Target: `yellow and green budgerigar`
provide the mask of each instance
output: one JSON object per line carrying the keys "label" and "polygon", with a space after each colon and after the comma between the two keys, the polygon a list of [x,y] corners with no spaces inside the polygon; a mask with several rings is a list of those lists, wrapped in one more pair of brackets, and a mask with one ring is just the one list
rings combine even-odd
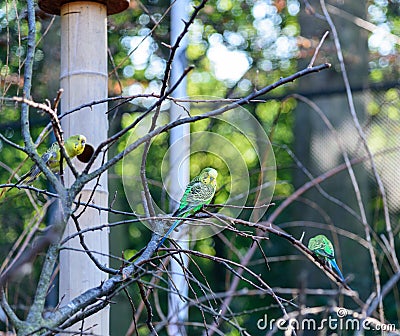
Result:
{"label": "yellow and green budgerigar", "polygon": [[[64,143],[65,151],[69,158],[72,158],[83,153],[86,143],[86,137],[83,135],[73,135],[68,138]],[[60,166],[60,160],[61,156],[59,144],[55,141],[50,147],[41,157],[48,167],[55,173],[59,172]],[[20,178],[16,185],[17,186],[23,182],[27,184],[30,184],[35,181],[42,172],[36,163],[25,175]]]}
{"label": "yellow and green budgerigar", "polygon": [[335,260],[334,247],[330,240],[324,235],[317,235],[309,240],[308,247],[318,257],[329,264],[336,271],[339,276],[343,281],[345,280]]}
{"label": "yellow and green budgerigar", "polygon": [[209,204],[214,196],[216,189],[216,181],[218,173],[215,169],[209,167],[203,169],[199,175],[192,179],[190,183],[187,186],[180,202],[179,208],[173,214],[174,217],[181,217],[181,219],[176,220],[168,230],[157,245],[157,250],[162,245],[165,240],[176,227],[184,221],[184,219],[196,213],[205,205]]}

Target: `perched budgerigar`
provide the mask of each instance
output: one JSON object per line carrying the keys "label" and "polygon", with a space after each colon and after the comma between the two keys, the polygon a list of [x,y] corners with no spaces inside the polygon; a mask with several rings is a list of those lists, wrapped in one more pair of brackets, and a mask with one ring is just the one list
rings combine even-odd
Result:
{"label": "perched budgerigar", "polygon": [[175,221],[157,245],[157,250],[162,245],[165,240],[176,227],[183,222],[185,218],[198,212],[202,207],[202,206],[210,203],[216,191],[216,179],[218,174],[216,170],[212,168],[204,168],[199,175],[194,178],[188,185],[180,201],[179,208],[174,212],[173,217],[183,217]]}
{"label": "perched budgerigar", "polygon": [[[67,154],[70,159],[78,155],[82,154],[85,148],[86,141],[86,137],[82,135],[72,135],[65,141],[64,146]],[[54,142],[51,146],[41,157],[48,167],[54,172],[59,172],[61,155],[59,146],[57,142]],[[41,173],[39,166],[35,164],[15,185],[17,186],[23,182],[29,184],[36,180]]]}
{"label": "perched budgerigar", "polygon": [[309,240],[308,247],[310,250],[314,252],[316,256],[329,263],[335,270],[339,276],[343,281],[345,280],[335,260],[334,250],[333,245],[329,239],[324,235],[317,235]]}

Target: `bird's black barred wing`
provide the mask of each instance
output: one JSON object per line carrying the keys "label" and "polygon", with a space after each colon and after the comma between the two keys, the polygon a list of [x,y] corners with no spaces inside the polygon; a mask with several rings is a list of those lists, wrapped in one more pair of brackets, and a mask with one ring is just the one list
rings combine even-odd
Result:
{"label": "bird's black barred wing", "polygon": [[[45,163],[45,164],[49,166],[50,165],[55,161],[57,161],[57,152],[59,149],[58,143],[54,143],[41,157],[41,158]],[[28,173],[24,175],[24,177],[20,179],[21,183],[25,178],[27,184],[31,183],[40,175],[41,171],[38,165],[35,164]]]}

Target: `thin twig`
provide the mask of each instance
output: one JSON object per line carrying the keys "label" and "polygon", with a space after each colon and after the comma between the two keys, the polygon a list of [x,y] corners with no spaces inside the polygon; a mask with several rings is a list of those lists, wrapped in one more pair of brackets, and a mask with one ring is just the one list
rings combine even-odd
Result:
{"label": "thin twig", "polygon": [[152,307],[147,298],[143,284],[141,281],[137,281],[137,284],[139,289],[140,295],[145,305],[147,312],[147,316],[146,323],[150,331],[156,335],[158,335],[152,323],[152,319],[153,315],[152,311]]}
{"label": "thin twig", "polygon": [[81,232],[81,230],[77,216],[76,216],[72,214],[71,217],[79,234],[79,237],[80,243],[82,247],[92,261],[93,261],[97,268],[103,272],[114,275],[119,274],[119,271],[115,269],[102,265],[96,258],[89,249],[85,242],[84,237],[84,236]]}
{"label": "thin twig", "polygon": [[308,67],[312,67],[315,61],[321,47],[329,33],[329,31],[326,31],[320,41],[318,45],[315,50],[314,54],[308,66]]}

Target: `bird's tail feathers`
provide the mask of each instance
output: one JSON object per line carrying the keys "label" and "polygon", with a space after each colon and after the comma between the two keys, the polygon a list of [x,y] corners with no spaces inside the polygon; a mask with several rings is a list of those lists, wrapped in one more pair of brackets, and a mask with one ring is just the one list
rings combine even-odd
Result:
{"label": "bird's tail feathers", "polygon": [[[21,185],[26,180],[29,176],[31,172],[32,171],[29,171],[26,173],[21,177],[19,179],[14,185],[7,190],[8,191],[9,191],[17,187],[18,189],[20,184]],[[25,182],[28,184],[29,183],[30,183],[29,180]]]}
{"label": "bird's tail feathers", "polygon": [[173,224],[168,230],[162,238],[158,244],[156,248],[156,250],[161,246],[166,239],[171,233],[183,220],[176,220]]}
{"label": "bird's tail feathers", "polygon": [[342,280],[342,281],[346,281],[345,280],[335,260],[334,259],[330,259],[329,261],[332,266],[335,270],[336,272]]}

